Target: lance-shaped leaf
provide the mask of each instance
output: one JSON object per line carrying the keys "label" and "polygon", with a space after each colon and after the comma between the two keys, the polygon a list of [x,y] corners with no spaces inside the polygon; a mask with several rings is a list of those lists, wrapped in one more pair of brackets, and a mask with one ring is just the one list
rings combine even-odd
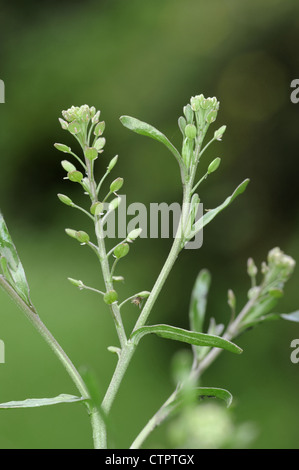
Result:
{"label": "lance-shaped leaf", "polygon": [[142,337],[148,334],[155,334],[161,337],[190,344],[197,346],[204,346],[215,347],[227,350],[234,353],[240,354],[243,351],[237,345],[223,338],[216,336],[187,330],[163,324],[157,324],[159,325],[145,326],[134,331],[130,338],[136,345]]}
{"label": "lance-shaped leaf", "polygon": [[233,202],[236,197],[244,192],[250,180],[249,179],[245,179],[235,190],[232,194],[232,195],[226,198],[226,199],[222,204],[215,208],[210,210],[201,218],[195,223],[193,232],[192,233],[192,237],[205,226],[209,223],[223,210],[229,205]]}
{"label": "lance-shaped leaf", "polygon": [[207,298],[211,282],[211,276],[208,270],[203,269],[199,273],[196,280],[192,291],[189,312],[189,317],[191,330],[198,332],[203,332],[203,327],[206,309],[207,302]]}
{"label": "lance-shaped leaf", "polygon": [[0,404],[0,409],[21,408],[30,408],[37,407],[54,405],[64,403],[70,403],[84,401],[84,398],[71,395],[67,394],[59,394],[61,395],[51,398],[44,398],[38,399],[34,398],[21,401],[12,401]]}
{"label": "lance-shaped leaf", "polygon": [[241,325],[242,329],[241,331],[254,327],[261,323],[263,323],[269,321],[275,321],[283,319],[289,321],[299,323],[299,311],[294,311],[294,312],[287,314],[272,313],[265,315],[262,316],[252,320],[248,319],[245,323]]}
{"label": "lance-shaped leaf", "polygon": [[164,144],[170,151],[175,157],[180,165],[181,167],[182,162],[180,153],[178,151],[175,147],[164,134],[157,129],[151,125],[132,117],[128,116],[121,116],[120,119],[121,123],[127,128],[141,135],[147,136]]}
{"label": "lance-shaped leaf", "polygon": [[28,306],[32,307],[32,303],[30,297],[29,287],[27,281],[23,267],[18,255],[14,244],[12,240],[8,230],[2,214],[0,212],[0,259],[2,271],[5,278],[15,291],[25,302]]}
{"label": "lance-shaped leaf", "polygon": [[173,411],[177,411],[183,406],[186,399],[190,402],[190,400],[196,401],[196,399],[213,398],[217,398],[225,401],[228,408],[231,405],[233,398],[232,394],[228,390],[220,388],[210,387],[198,387],[188,391],[186,396],[184,390],[180,391],[174,401],[169,404],[169,408]]}

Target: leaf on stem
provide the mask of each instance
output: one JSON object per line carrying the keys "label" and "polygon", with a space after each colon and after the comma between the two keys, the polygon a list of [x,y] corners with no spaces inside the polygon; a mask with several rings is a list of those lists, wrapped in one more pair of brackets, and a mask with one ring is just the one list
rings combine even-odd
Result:
{"label": "leaf on stem", "polygon": [[225,201],[220,205],[214,209],[210,210],[206,213],[195,223],[193,232],[192,233],[190,238],[193,238],[197,232],[199,232],[205,226],[213,220],[218,214],[219,213],[229,205],[231,204],[236,197],[244,192],[250,180],[249,179],[245,179],[235,190],[232,194],[231,196],[227,197]]}
{"label": "leaf on stem", "polygon": [[66,394],[61,394],[52,398],[48,398],[36,399],[34,398],[21,401],[12,401],[0,404],[0,409],[21,408],[31,408],[35,407],[48,406],[63,403],[67,403],[80,402],[84,401],[84,398],[72,395]]}
{"label": "leaf on stem", "polygon": [[30,293],[28,284],[22,264],[18,255],[14,244],[12,240],[2,214],[0,212],[0,261],[2,270],[4,277],[15,291],[29,307],[32,307],[32,303],[30,297]]}
{"label": "leaf on stem", "polygon": [[147,136],[164,144],[170,151],[175,157],[181,166],[181,157],[179,152],[169,140],[166,136],[157,129],[151,125],[129,116],[121,116],[120,119],[121,123],[127,128],[141,135]]}
{"label": "leaf on stem", "polygon": [[[188,398],[190,401],[190,396],[191,394],[193,399],[216,398],[226,401],[226,406],[230,408],[233,398],[232,394],[226,389],[212,387],[198,387],[188,391]],[[177,398],[170,405],[173,411],[177,410],[180,406],[184,404],[185,395],[183,390],[179,392]]]}
{"label": "leaf on stem", "polygon": [[191,296],[191,300],[190,304],[189,313],[190,326],[193,331],[199,332],[203,332],[203,325],[205,316],[207,301],[207,296],[209,291],[211,280],[211,276],[208,270],[202,269],[198,275],[193,288]]}
{"label": "leaf on stem", "polygon": [[242,349],[235,344],[223,338],[213,335],[206,334],[187,330],[167,325],[161,324],[157,324],[159,325],[145,326],[140,328],[134,331],[131,336],[131,340],[137,345],[142,337],[148,334],[152,333],[164,338],[182,342],[190,344],[197,346],[203,346],[216,347],[227,350],[234,353],[238,354],[242,353]]}

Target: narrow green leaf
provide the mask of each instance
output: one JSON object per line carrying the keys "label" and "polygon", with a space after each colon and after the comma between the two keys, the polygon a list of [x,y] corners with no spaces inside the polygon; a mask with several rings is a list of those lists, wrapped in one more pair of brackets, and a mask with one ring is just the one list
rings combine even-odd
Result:
{"label": "narrow green leaf", "polygon": [[63,403],[69,403],[81,401],[84,401],[84,398],[71,395],[67,394],[60,394],[60,395],[52,398],[48,398],[36,399],[34,398],[21,401],[12,401],[0,404],[0,409],[19,408],[31,408],[35,407],[48,406]]}
{"label": "narrow green leaf", "polygon": [[139,342],[142,337],[148,334],[152,333],[165,338],[190,344],[197,346],[203,346],[216,347],[227,350],[234,353],[240,354],[243,350],[233,343],[229,341],[217,336],[200,333],[179,328],[162,324],[158,324],[160,325],[145,326],[135,330],[131,336],[131,340],[136,344]]}
{"label": "narrow green leaf", "polygon": [[194,226],[194,230],[192,233],[192,237],[205,226],[213,220],[218,214],[219,213],[229,205],[231,204],[236,197],[244,192],[250,180],[249,179],[245,179],[235,190],[232,194],[231,196],[227,197],[225,201],[220,205],[204,214],[203,217],[198,220]]}
{"label": "narrow green leaf", "polygon": [[211,280],[211,276],[208,270],[203,269],[199,273],[196,280],[192,291],[189,312],[190,326],[192,331],[198,332],[202,332],[206,309],[207,301],[207,297],[210,286]]}
{"label": "narrow green leaf", "polygon": [[166,136],[157,129],[151,125],[129,116],[121,116],[120,119],[121,123],[127,128],[141,135],[147,136],[164,144],[170,151],[175,157],[181,166],[181,157],[179,152],[169,140]]}
{"label": "narrow green leaf", "polygon": [[12,240],[2,214],[0,212],[0,252],[1,266],[3,274],[8,283],[11,285],[16,292],[25,302],[28,306],[32,307],[32,303],[30,299],[30,295],[29,288],[23,267],[18,255],[14,244]]}
{"label": "narrow green leaf", "polygon": [[[232,394],[228,390],[220,388],[210,387],[197,387],[188,392],[189,395],[191,393],[194,399],[199,398],[199,399],[208,398],[217,398],[225,401],[228,408],[231,405],[233,398]],[[179,393],[177,399],[170,405],[179,406],[183,402],[184,398],[184,389]]]}
{"label": "narrow green leaf", "polygon": [[280,314],[280,316],[281,318],[286,320],[295,322],[299,322],[299,311],[297,311],[287,314]]}

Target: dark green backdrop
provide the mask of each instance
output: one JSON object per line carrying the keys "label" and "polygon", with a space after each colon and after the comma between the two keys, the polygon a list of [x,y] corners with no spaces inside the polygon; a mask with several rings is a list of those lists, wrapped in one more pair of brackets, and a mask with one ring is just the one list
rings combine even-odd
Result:
{"label": "dark green backdrop", "polygon": [[[78,187],[62,180],[61,155],[53,147],[54,142],[71,142],[57,122],[62,109],[87,103],[101,109],[106,125],[107,144],[99,169],[99,175],[113,155],[119,154],[119,164],[113,174],[124,177],[128,202],[139,201],[144,203],[180,201],[180,182],[175,159],[156,143],[131,133],[122,127],[118,119],[121,114],[133,115],[158,127],[178,145],[181,139],[176,120],[191,96],[200,93],[218,98],[222,104],[216,124],[229,126],[222,142],[211,147],[205,158],[207,163],[217,156],[222,156],[222,166],[199,193],[207,209],[217,205],[246,177],[252,179],[246,193],[205,229],[203,249],[183,251],[152,314],[152,320],[188,327],[187,316],[190,293],[196,275],[203,266],[210,269],[214,277],[208,312],[220,321],[228,320],[229,312],[226,302],[227,288],[233,288],[237,295],[239,307],[245,301],[248,284],[246,261],[250,255],[260,264],[269,249],[278,246],[299,261],[298,176],[298,144],[299,106],[290,102],[291,81],[298,77],[299,3],[295,0],[176,0],[125,1],[102,1],[28,2],[16,4],[9,2],[0,6],[0,77],[6,84],[6,103],[0,105],[0,204],[26,270],[33,300],[45,322],[77,365],[90,364],[97,374],[104,393],[116,360],[106,347],[117,342],[108,313],[94,296],[78,291],[65,280],[69,275],[95,285],[101,277],[93,255],[63,235],[66,226],[84,229],[85,218],[61,205],[56,197],[57,192],[67,193],[80,202]],[[259,433],[251,447],[297,448],[299,366],[290,362],[290,341],[299,336],[299,326],[289,323],[272,323],[239,338],[245,354],[238,358],[225,353],[205,375],[204,384],[229,388],[236,398],[234,413],[237,422],[250,421],[256,423]],[[73,385],[51,352],[5,294],[0,294],[0,336],[6,344],[6,363],[0,366],[0,401],[75,392]],[[113,446],[127,447],[137,432],[167,396],[173,387],[169,364],[172,356],[179,346],[160,339],[145,339],[131,365],[112,412]],[[0,448],[88,448],[91,444],[89,424],[83,407],[74,404],[34,410],[9,410],[0,412]],[[150,288],[164,260],[169,244],[168,240],[138,240],[122,265],[127,284],[121,288],[122,295]],[[299,308],[297,269],[279,306],[282,313]],[[167,446],[164,427],[147,442],[148,446]],[[133,325],[137,311],[130,307],[125,310],[127,325]]]}

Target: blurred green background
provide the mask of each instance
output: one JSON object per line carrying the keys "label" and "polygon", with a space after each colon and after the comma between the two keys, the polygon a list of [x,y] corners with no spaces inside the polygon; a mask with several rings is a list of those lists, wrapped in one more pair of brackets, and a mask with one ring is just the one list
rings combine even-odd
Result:
{"label": "blurred green background", "polygon": [[[108,383],[116,360],[106,347],[118,344],[111,319],[97,296],[77,290],[65,279],[70,276],[101,287],[101,276],[94,255],[64,235],[65,226],[88,230],[84,217],[62,205],[55,196],[59,192],[68,194],[77,202],[81,201],[78,186],[63,180],[64,173],[60,165],[61,155],[53,147],[54,141],[75,145],[57,123],[62,109],[87,103],[100,109],[106,124],[107,145],[98,166],[99,176],[116,153],[120,156],[113,176],[124,176],[127,202],[173,202],[181,199],[179,172],[174,158],[158,143],[129,132],[120,125],[119,115],[128,114],[151,123],[163,131],[179,147],[181,138],[176,121],[192,95],[218,96],[221,106],[215,129],[224,124],[229,126],[222,142],[209,147],[201,171],[217,156],[222,156],[222,166],[201,189],[200,196],[206,208],[217,206],[246,177],[252,179],[247,191],[205,230],[203,248],[198,251],[185,250],[178,261],[152,313],[151,321],[172,324],[187,328],[190,293],[198,271],[204,267],[212,271],[213,281],[208,310],[219,321],[227,321],[230,314],[226,302],[227,289],[235,290],[239,308],[243,305],[249,285],[246,269],[247,257],[252,256],[258,264],[265,259],[268,250],[277,245],[299,261],[298,162],[298,144],[299,106],[290,102],[290,82],[298,76],[299,5],[297,0],[183,0],[120,1],[8,2],[0,4],[0,77],[6,84],[6,103],[0,106],[0,205],[26,271],[33,300],[42,318],[77,366],[88,365],[96,372],[103,394]],[[252,448],[298,448],[299,366],[290,362],[290,340],[299,337],[297,324],[278,322],[263,326],[241,337],[237,343],[245,350],[239,358],[225,352],[204,376],[203,385],[228,388],[235,397],[233,413],[237,423],[254,422],[258,430]],[[7,297],[0,293],[0,337],[6,344],[6,363],[0,365],[0,402],[76,392],[72,383],[48,347]],[[181,345],[152,337],[144,340],[132,362],[111,414],[111,445],[117,448],[127,448],[137,433],[173,389],[170,367],[171,358]],[[0,414],[0,448],[88,448],[92,445],[89,421],[82,405],[70,404],[30,410],[2,410]],[[136,242],[119,270],[127,280],[120,290],[120,296],[151,288],[168,250],[171,241],[142,239]],[[279,312],[289,312],[299,308],[297,268],[279,305]],[[166,424],[145,443],[149,447],[168,447]],[[139,312],[129,304],[123,312],[129,329]]]}

